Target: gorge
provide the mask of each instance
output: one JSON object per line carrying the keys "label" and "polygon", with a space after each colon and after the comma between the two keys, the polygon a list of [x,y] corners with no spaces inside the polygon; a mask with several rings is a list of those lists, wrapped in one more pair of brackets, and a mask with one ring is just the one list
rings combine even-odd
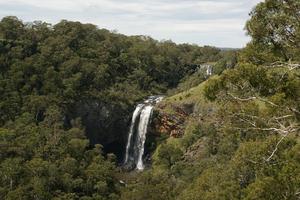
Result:
{"label": "gorge", "polygon": [[[156,40],[148,36],[128,36],[93,25],[64,20],[54,25],[42,21],[25,22],[13,16],[4,17],[0,22],[0,199],[7,200],[21,199],[26,200],[38,199],[47,200],[196,200],[224,200],[300,200],[300,22],[299,18],[300,0],[281,1],[277,0],[266,0],[253,9],[245,28],[251,40],[243,49],[228,49],[190,44],[177,44],[169,40]],[[149,96],[161,93],[166,96]]]}

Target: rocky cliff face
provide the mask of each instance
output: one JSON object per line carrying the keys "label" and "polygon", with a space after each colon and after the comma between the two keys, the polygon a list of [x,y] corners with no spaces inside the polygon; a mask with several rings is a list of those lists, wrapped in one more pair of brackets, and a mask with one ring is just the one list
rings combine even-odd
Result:
{"label": "rocky cliff face", "polygon": [[85,129],[87,138],[89,139],[92,145],[97,144],[102,144],[104,149],[103,149],[105,153],[114,153],[117,157],[120,162],[124,155],[124,151],[126,143],[127,135],[128,128],[130,119],[131,111],[125,109],[120,106],[109,103],[105,103],[97,101],[91,101],[79,102],[68,114],[70,119],[80,118]]}
{"label": "rocky cliff face", "polygon": [[193,111],[194,104],[187,104],[179,106],[171,105],[172,113],[165,112],[166,104],[159,104],[155,109],[152,122],[149,133],[151,134],[158,135],[165,135],[169,137],[179,138],[183,136],[184,132],[184,126],[186,121],[189,116]]}

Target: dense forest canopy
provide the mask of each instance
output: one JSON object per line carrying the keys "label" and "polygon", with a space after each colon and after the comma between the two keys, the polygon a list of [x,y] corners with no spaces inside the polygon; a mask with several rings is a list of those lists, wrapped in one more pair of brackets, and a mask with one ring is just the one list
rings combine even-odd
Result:
{"label": "dense forest canopy", "polygon": [[[130,37],[100,29],[93,25],[76,22],[62,21],[56,25],[52,25],[42,22],[24,23],[15,17],[4,17],[0,23],[1,51],[0,59],[1,67],[1,111],[0,124],[4,125],[7,121],[14,120],[24,113],[30,113],[37,124],[43,121],[49,108],[54,107],[63,116],[65,129],[71,127],[71,120],[80,117],[85,126],[89,138],[93,144],[101,142],[106,144],[115,141],[115,137],[123,138],[125,134],[123,131],[126,127],[127,119],[135,103],[148,95],[165,93],[168,89],[176,87],[180,80],[198,69],[199,64],[218,61],[222,56],[220,50],[213,47],[201,47],[186,44],[178,45],[170,41],[159,42],[145,36],[134,36]],[[87,114],[86,110],[91,110],[93,114]],[[111,135],[107,137],[106,131]],[[116,133],[121,130],[120,134]]]}
{"label": "dense forest canopy", "polygon": [[[185,44],[176,44],[171,41],[158,41],[146,36],[127,36],[99,28],[94,25],[63,20],[54,25],[39,21],[26,23],[13,16],[4,17],[0,23],[0,199],[80,199],[84,200],[101,199],[159,200],[176,199],[183,200],[214,199],[279,200],[283,199],[300,200],[300,155],[299,132],[300,110],[300,0],[267,0],[254,7],[246,24],[246,31],[252,39],[241,51],[224,51],[214,47]],[[136,103],[152,94],[167,94],[166,99],[159,104],[155,115],[168,115],[176,119],[178,111],[188,106],[193,108],[180,126],[184,133],[180,138],[174,138],[158,133],[157,146],[152,153],[152,166],[143,172],[126,172],[117,165],[122,160],[131,114]],[[215,76],[208,78],[201,68],[202,63],[212,65]]]}
{"label": "dense forest canopy", "polygon": [[[129,105],[148,94],[165,92],[168,88],[175,88],[182,78],[195,71],[198,65],[207,62],[214,62],[221,58],[219,49],[212,47],[201,47],[185,44],[177,45],[170,41],[159,42],[145,36],[135,36],[129,37],[119,34],[113,33],[90,24],[82,24],[78,22],[63,21],[53,26],[43,22],[24,23],[15,17],[4,17],[0,23],[1,51],[0,60],[1,65],[2,93],[1,99],[4,103],[0,110],[6,110],[1,117],[1,124],[8,120],[13,120],[22,112],[33,111],[23,108],[22,99],[26,97],[29,102],[47,97],[42,101],[44,105],[40,105],[41,109],[36,107],[32,114],[38,115],[37,122],[42,120],[46,104],[52,104],[57,101],[64,111],[78,101],[94,98],[105,102],[116,103],[123,102],[124,106]],[[10,101],[7,106],[4,102],[12,95],[15,99],[14,105]]]}
{"label": "dense forest canopy", "polygon": [[195,72],[202,63],[215,62],[224,57],[219,49],[207,46],[203,47],[187,44],[177,45],[169,40],[160,42],[146,36],[127,36],[100,29],[91,24],[84,24],[64,20],[54,25],[39,21],[24,23],[16,17],[9,16],[2,19],[0,23],[0,87],[1,163],[1,185],[0,194],[1,198],[14,199],[18,196],[22,196],[26,199],[74,198],[78,197],[85,198],[107,198],[116,191],[114,179],[114,164],[110,161],[106,161],[102,156],[101,146],[93,144],[102,144],[106,153],[113,152],[117,155],[118,162],[122,159],[128,124],[131,112],[136,102],[151,94],[161,94],[178,85],[183,78]]}

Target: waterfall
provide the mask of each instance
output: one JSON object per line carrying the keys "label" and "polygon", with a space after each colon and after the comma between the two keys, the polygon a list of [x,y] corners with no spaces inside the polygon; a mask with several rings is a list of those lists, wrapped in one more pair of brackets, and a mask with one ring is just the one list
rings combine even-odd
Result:
{"label": "waterfall", "polygon": [[138,148],[139,154],[138,152],[138,157],[136,169],[143,170],[144,168],[142,157],[144,153],[144,144],[146,139],[146,135],[149,121],[152,113],[153,107],[152,105],[148,105],[150,106],[145,106],[140,115],[140,119],[138,129],[138,133],[137,135],[138,137],[136,141],[136,145]]}
{"label": "waterfall", "polygon": [[148,127],[149,122],[150,122],[154,104],[155,104],[162,100],[163,96],[150,96],[149,98],[142,103],[138,104],[135,109],[132,116],[131,123],[128,135],[127,143],[126,148],[126,152],[124,162],[125,166],[129,168],[135,168],[139,170],[143,170],[144,168],[143,158],[144,152],[144,146],[145,144]]}
{"label": "waterfall", "polygon": [[212,70],[213,70],[211,65],[208,65],[206,70],[206,74],[207,76],[211,76],[212,74]]}
{"label": "waterfall", "polygon": [[137,120],[137,118],[139,115],[144,105],[143,104],[139,104],[136,106],[136,110],[135,108],[132,118],[129,132],[128,137],[126,148],[125,161],[126,164],[128,161],[129,154],[129,150],[132,138],[132,136],[134,132],[135,125]]}

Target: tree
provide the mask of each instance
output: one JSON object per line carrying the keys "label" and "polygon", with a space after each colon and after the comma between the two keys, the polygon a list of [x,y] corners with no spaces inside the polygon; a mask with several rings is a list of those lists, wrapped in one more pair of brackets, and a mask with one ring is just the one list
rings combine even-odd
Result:
{"label": "tree", "polygon": [[[246,28],[247,32],[252,38],[252,40],[244,51],[253,51],[247,58],[257,64],[262,64],[262,61],[273,62],[279,60],[287,61],[290,60],[294,60],[299,61],[300,43],[300,2],[297,0],[266,0],[266,1],[258,4],[250,14],[251,18],[247,21]],[[272,56],[265,56],[269,54]]]}
{"label": "tree", "polygon": [[12,16],[8,16],[3,18],[0,23],[0,37],[1,39],[10,40],[14,41],[23,36],[24,31],[25,33],[24,26],[24,25],[21,20],[20,20],[16,17]]}

